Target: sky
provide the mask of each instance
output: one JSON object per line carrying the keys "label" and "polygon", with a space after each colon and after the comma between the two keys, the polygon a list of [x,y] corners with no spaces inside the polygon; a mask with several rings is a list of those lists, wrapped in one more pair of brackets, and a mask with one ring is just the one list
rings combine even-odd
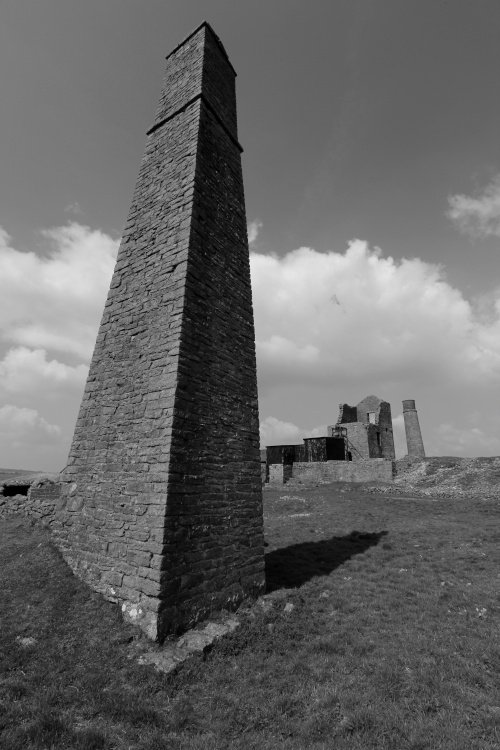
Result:
{"label": "sky", "polygon": [[239,139],[244,148],[243,167],[251,256],[262,444],[300,442],[305,436],[326,434],[326,426],[336,422],[339,402],[355,404],[370,393],[391,402],[398,456],[406,453],[401,400],[415,398],[427,455],[500,455],[500,100],[498,96],[500,5],[497,0],[288,0],[84,0],[3,0],[0,38],[0,467],[59,471],[65,465],[93,347],[144,146],[160,92],[165,56],[203,20],[207,20],[219,35],[236,70]]}

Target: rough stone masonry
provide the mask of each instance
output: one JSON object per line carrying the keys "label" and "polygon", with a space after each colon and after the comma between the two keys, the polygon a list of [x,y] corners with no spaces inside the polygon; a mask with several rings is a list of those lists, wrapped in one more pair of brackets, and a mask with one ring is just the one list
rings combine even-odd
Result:
{"label": "rough stone masonry", "polygon": [[415,405],[415,400],[403,400],[403,414],[407,445],[407,455],[411,457],[425,458],[425,452],[417,411]]}
{"label": "rough stone masonry", "polygon": [[104,595],[122,604],[123,613],[156,639],[183,630],[216,609],[234,606],[245,597],[260,594],[264,587],[263,533],[254,330],[240,148],[237,138],[235,87],[235,72],[219,39],[207,23],[202,24],[167,56],[166,75],[154,123],[148,132],[146,147],[96,343],[63,482],[59,509],[52,527],[59,547],[76,573]]}

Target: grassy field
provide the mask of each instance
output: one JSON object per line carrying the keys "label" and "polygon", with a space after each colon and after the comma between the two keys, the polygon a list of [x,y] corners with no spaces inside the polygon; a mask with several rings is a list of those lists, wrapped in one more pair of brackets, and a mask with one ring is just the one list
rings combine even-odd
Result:
{"label": "grassy field", "polygon": [[134,655],[141,644],[132,628],[123,624],[116,608],[91,592],[70,574],[44,531],[16,517],[0,520],[0,749],[9,750],[56,748],[76,750],[120,749],[149,750],[289,749],[368,750],[497,750],[500,746],[500,610],[498,596],[500,580],[500,504],[493,500],[407,498],[364,494],[361,487],[327,485],[313,489],[265,490],[266,564],[269,598],[245,610],[240,628],[202,657],[186,662],[176,675],[165,676],[137,663]]}

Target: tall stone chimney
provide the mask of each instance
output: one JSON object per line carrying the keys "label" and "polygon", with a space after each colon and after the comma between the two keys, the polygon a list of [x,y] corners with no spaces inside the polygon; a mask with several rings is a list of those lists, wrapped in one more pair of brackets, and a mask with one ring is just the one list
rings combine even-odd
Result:
{"label": "tall stone chimney", "polygon": [[407,446],[407,452],[408,456],[425,458],[425,452],[419,422],[418,416],[414,400],[403,400],[403,414],[405,427]]}
{"label": "tall stone chimney", "polygon": [[125,616],[142,627],[149,636],[162,640],[166,634],[187,628],[216,609],[233,607],[245,597],[259,594],[264,588],[263,532],[254,329],[241,160],[236,121],[235,73],[222,44],[205,21],[168,55],[164,83],[154,122],[150,130],[104,311],[62,485],[62,500],[54,531],[63,555],[79,576],[120,605]]}

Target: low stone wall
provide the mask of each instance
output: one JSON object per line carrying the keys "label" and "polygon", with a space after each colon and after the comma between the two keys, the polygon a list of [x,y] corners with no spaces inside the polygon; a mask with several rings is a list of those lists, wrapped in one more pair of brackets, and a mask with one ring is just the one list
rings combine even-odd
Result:
{"label": "low stone wall", "polygon": [[9,497],[0,497],[0,515],[5,515],[13,513],[20,513],[28,517],[39,521],[46,526],[51,526],[54,520],[55,514],[57,507],[60,502],[61,492],[61,486],[59,482],[51,479],[41,479],[34,482],[30,488],[27,496],[19,494]]}
{"label": "low stone wall", "polygon": [[284,482],[283,464],[282,463],[278,464],[270,464],[268,468],[268,481],[269,485],[282,485]]}
{"label": "low stone wall", "polygon": [[293,463],[292,480],[303,483],[344,481],[349,482],[392,481],[394,476],[394,462],[386,459],[366,459],[355,461],[335,461],[300,463]]}
{"label": "low stone wall", "polygon": [[269,468],[267,482],[272,486],[284,484],[292,478],[293,472],[293,466],[296,464],[285,464],[282,463],[278,464],[269,464],[268,469]]}

